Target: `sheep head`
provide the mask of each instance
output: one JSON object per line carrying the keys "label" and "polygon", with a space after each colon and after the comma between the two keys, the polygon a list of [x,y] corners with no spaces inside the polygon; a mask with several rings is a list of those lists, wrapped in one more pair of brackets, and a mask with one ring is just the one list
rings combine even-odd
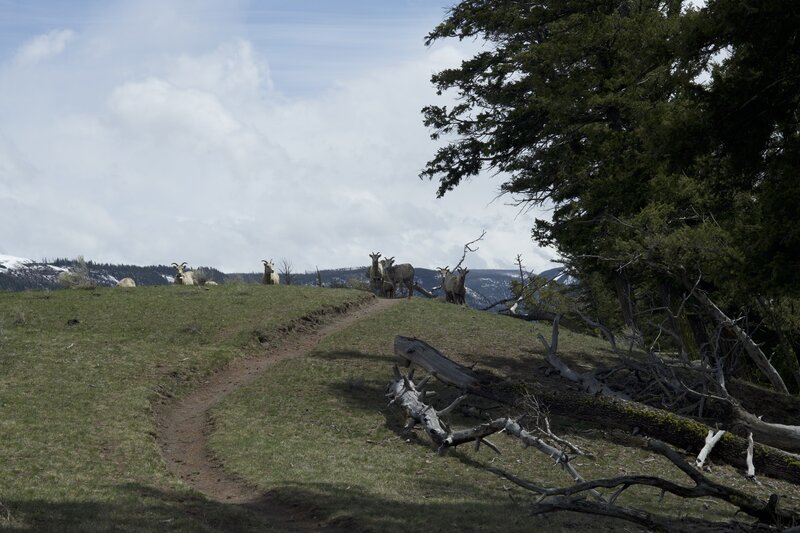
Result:
{"label": "sheep head", "polygon": [[437,267],[436,269],[440,276],[443,285],[444,281],[450,273],[449,266],[444,266],[446,267]]}
{"label": "sheep head", "polygon": [[172,266],[176,269],[175,280],[175,284],[181,284],[185,275],[185,270],[187,266],[186,262],[179,263],[181,264],[176,263],[172,263]]}

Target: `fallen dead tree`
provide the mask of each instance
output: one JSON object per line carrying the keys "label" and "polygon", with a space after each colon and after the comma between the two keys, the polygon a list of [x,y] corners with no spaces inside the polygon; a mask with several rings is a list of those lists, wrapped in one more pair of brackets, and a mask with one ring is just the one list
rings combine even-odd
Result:
{"label": "fallen dead tree", "polygon": [[[581,377],[558,358],[556,354],[558,333],[556,325],[548,350],[548,359],[565,379],[573,382],[578,390],[566,386],[554,387],[536,386],[531,392],[542,402],[548,405],[552,414],[566,416],[611,428],[634,432],[667,442],[681,449],[699,451],[703,445],[709,430],[715,429],[697,420],[613,395],[602,395],[602,386],[593,385],[586,387],[592,381]],[[511,394],[502,394],[497,387],[487,390],[472,370],[448,358],[438,350],[421,340],[397,335],[394,346],[395,353],[407,366],[413,363],[423,368],[441,382],[478,396],[487,397],[511,406],[518,400]],[[751,455],[754,467],[759,474],[796,483],[800,476],[800,458],[796,455],[756,442]],[[747,432],[740,436],[728,431],[713,448],[713,458],[741,469],[749,469]]]}
{"label": "fallen dead tree", "polygon": [[[713,384],[722,401],[727,403],[726,407],[733,413],[733,425],[743,426],[758,441],[785,453],[784,463],[797,465],[800,461],[800,457],[794,453],[800,451],[800,426],[793,426],[781,424],[769,423],[747,411],[728,393],[721,373],[717,373],[717,379]],[[593,395],[599,394],[613,400],[630,400],[628,396],[623,393],[611,390],[606,384],[596,378],[596,372],[579,373],[574,371],[558,357],[557,352],[559,329],[559,316],[553,320],[551,341],[549,345],[542,335],[537,336],[547,350],[547,359],[551,366],[558,370],[561,376],[568,380],[578,384],[582,390]],[[734,459],[736,466],[741,466],[742,458]],[[702,395],[692,391],[696,395],[706,399],[710,395]],[[775,470],[769,469],[770,475],[775,475]],[[678,379],[678,386],[686,388]],[[797,475],[791,479],[800,479]]]}
{"label": "fallen dead tree", "polygon": [[[536,514],[561,510],[568,510],[620,518],[637,523],[654,530],[677,531],[688,525],[694,531],[713,531],[730,528],[732,524],[719,524],[695,520],[689,524],[670,518],[616,505],[615,501],[621,493],[633,486],[641,485],[655,487],[683,498],[714,498],[727,502],[758,521],[758,525],[753,528],[741,523],[740,531],[753,530],[774,531],[800,524],[800,514],[779,509],[779,497],[774,494],[766,501],[708,479],[698,470],[690,465],[676,452],[660,441],[648,439],[647,447],[668,459],[694,482],[694,486],[684,486],[656,476],[622,476],[614,478],[586,481],[573,467],[567,453],[522,427],[518,418],[504,417],[491,420],[468,429],[452,430],[443,418],[449,414],[466,398],[466,394],[460,396],[444,409],[438,410],[425,402],[425,387],[431,379],[427,378],[418,385],[413,382],[413,368],[406,377],[395,364],[394,379],[386,386],[390,405],[398,405],[407,417],[405,428],[410,429],[419,424],[440,452],[471,442],[475,443],[476,449],[483,443],[499,454],[500,449],[486,438],[503,431],[528,446],[545,454],[571,476],[575,484],[562,488],[547,488],[492,467],[488,468],[523,488],[539,495],[539,500],[532,506],[532,512]],[[610,497],[605,496],[597,489],[617,489]],[[586,492],[594,498],[590,501],[585,499]]]}

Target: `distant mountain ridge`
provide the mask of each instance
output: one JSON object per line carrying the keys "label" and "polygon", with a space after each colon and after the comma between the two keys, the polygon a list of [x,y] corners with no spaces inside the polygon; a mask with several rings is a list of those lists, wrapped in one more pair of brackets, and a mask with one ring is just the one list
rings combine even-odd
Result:
{"label": "distant mountain ridge", "polygon": [[[58,277],[61,272],[73,270],[77,265],[77,260],[61,259],[39,261],[13,256],[0,254],[0,291],[18,291],[36,289],[61,289]],[[511,281],[519,278],[519,270],[509,269],[476,269],[470,270],[465,283],[467,290],[466,301],[472,307],[481,308],[511,297]],[[123,277],[132,277],[139,286],[170,284],[173,280],[174,268],[166,265],[139,266],[135,265],[120,265],[87,261],[89,276],[97,286],[113,286]],[[291,273],[292,285],[318,285],[320,280],[325,287],[363,286],[368,285],[367,270],[365,266],[318,270],[320,272]],[[260,283],[261,272],[239,273],[224,273],[211,267],[197,267],[206,273],[209,279],[221,283],[235,281],[250,283]],[[442,296],[440,277],[437,270],[417,267],[415,283],[437,296]],[[550,278],[557,276],[562,269],[556,268],[544,271],[540,275]],[[287,280],[284,274],[282,284]]]}

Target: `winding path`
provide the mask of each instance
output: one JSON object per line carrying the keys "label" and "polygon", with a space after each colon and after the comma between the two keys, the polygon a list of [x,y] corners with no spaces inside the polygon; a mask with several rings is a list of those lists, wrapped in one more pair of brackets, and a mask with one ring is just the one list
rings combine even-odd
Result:
{"label": "winding path", "polygon": [[277,528],[301,531],[319,530],[322,525],[306,512],[282,504],[257,488],[226,472],[220,462],[211,455],[207,447],[207,436],[209,432],[209,409],[235,390],[251,383],[271,365],[279,361],[304,355],[313,349],[325,338],[372,314],[388,308],[401,300],[374,298],[341,314],[324,316],[321,325],[289,334],[282,340],[277,348],[257,357],[236,360],[188,395],[160,406],[156,413],[158,439],[166,464],[170,471],[207,498],[217,502],[244,506],[269,515],[271,524]]}

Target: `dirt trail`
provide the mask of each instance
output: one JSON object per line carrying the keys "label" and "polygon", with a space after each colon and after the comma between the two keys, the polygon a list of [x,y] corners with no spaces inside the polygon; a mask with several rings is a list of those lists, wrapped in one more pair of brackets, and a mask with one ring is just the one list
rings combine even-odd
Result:
{"label": "dirt trail", "polygon": [[284,359],[301,356],[312,350],[325,338],[372,314],[383,310],[400,301],[376,298],[341,314],[323,317],[321,325],[288,334],[276,348],[258,357],[236,360],[187,396],[163,405],[156,412],[159,443],[167,466],[178,477],[211,500],[223,503],[242,505],[270,515],[270,523],[278,529],[305,531],[318,530],[321,525],[309,513],[283,505],[258,489],[227,473],[220,462],[211,455],[207,447],[210,408],[236,389],[252,383],[271,365]]}

